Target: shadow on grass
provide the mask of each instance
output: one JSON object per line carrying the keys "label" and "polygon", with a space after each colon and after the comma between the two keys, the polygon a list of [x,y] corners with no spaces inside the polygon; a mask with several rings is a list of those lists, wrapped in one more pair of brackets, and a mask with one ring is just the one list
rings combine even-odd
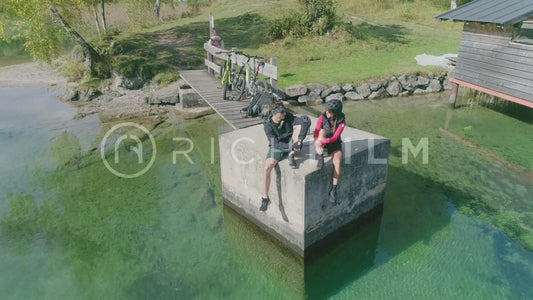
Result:
{"label": "shadow on grass", "polygon": [[[180,69],[195,69],[203,67],[206,55],[202,45],[209,40],[209,22],[197,22],[156,32],[134,34],[117,41],[111,52],[114,57],[114,62],[119,73],[129,77],[138,75],[149,80],[158,73]],[[217,32],[224,40],[225,48],[256,48],[263,43],[268,27],[268,21],[257,14],[249,14],[223,19],[218,19],[215,24]]]}
{"label": "shadow on grass", "polygon": [[398,25],[375,25],[364,22],[360,24],[355,25],[351,24],[345,24],[346,30],[355,38],[359,40],[365,40],[376,39],[382,42],[387,43],[407,44],[407,40],[405,36],[408,34],[408,29],[402,26]]}

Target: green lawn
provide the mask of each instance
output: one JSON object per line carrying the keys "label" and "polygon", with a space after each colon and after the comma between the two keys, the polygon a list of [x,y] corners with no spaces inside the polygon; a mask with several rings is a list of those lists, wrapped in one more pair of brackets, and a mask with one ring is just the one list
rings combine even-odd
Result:
{"label": "green lawn", "polygon": [[215,18],[215,27],[224,40],[226,48],[234,47],[251,54],[278,58],[280,71],[279,85],[283,88],[292,84],[316,82],[326,84],[345,83],[384,78],[405,73],[443,73],[447,71],[438,67],[425,67],[417,65],[414,57],[419,54],[441,55],[448,53],[457,53],[461,37],[462,23],[441,22],[433,18],[447,9],[431,7],[432,1],[416,1],[406,4],[399,1],[377,1],[376,4],[369,0],[358,1],[357,5],[347,0],[337,0],[337,11],[341,25],[337,28],[335,33],[328,36],[297,38],[290,37],[285,39],[272,41],[266,36],[268,27],[274,18],[279,18],[290,13],[298,8],[297,1],[235,1],[220,1],[194,18],[181,19],[177,22],[164,24],[148,29],[149,32],[168,29],[179,31],[179,27],[195,24],[205,24],[205,28],[195,26],[196,31],[187,32],[206,41],[208,29],[208,13],[212,12]]}

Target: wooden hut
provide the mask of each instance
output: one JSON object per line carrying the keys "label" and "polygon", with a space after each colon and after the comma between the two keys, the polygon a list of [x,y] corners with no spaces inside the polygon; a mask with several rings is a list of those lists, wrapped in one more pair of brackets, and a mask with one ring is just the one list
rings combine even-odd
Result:
{"label": "wooden hut", "polygon": [[533,0],[477,0],[435,17],[442,20],[451,20],[464,22],[464,28],[455,70],[451,73],[452,92],[449,105],[454,106],[459,85],[464,86],[504,99],[511,101],[533,108]]}

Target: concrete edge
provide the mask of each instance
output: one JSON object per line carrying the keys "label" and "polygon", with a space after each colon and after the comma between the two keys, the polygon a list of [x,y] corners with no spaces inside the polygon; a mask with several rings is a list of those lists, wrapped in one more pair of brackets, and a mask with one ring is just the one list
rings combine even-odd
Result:
{"label": "concrete edge", "polygon": [[302,249],[297,245],[291,242],[283,236],[277,232],[270,228],[266,226],[259,220],[253,216],[247,213],[242,209],[224,197],[223,200],[224,204],[242,216],[255,225],[260,229],[265,232],[276,238],[279,242],[293,251],[301,257],[304,257],[304,253]]}

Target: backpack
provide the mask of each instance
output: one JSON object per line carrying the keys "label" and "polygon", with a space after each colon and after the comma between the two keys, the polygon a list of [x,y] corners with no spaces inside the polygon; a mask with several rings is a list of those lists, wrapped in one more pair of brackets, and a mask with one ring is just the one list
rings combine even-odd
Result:
{"label": "backpack", "polygon": [[245,117],[257,117],[259,116],[266,120],[270,115],[269,108],[271,104],[277,101],[270,92],[261,92],[255,94],[252,99],[249,106],[243,109],[246,113]]}

